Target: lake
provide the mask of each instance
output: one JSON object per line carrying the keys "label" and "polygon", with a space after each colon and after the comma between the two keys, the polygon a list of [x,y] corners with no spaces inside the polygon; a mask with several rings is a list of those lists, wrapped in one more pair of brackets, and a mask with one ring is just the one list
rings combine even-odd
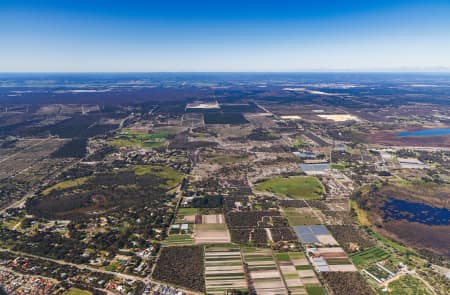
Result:
{"label": "lake", "polygon": [[450,135],[450,128],[438,128],[434,129],[425,129],[413,131],[401,132],[396,135],[398,136],[403,136],[401,137],[412,136],[433,136]]}
{"label": "lake", "polygon": [[416,222],[428,225],[450,225],[450,210],[443,208],[433,207],[422,203],[412,202],[394,198],[390,198],[392,199],[387,200],[381,208],[383,212],[384,218],[386,220],[392,219],[397,220],[405,220],[409,222]]}

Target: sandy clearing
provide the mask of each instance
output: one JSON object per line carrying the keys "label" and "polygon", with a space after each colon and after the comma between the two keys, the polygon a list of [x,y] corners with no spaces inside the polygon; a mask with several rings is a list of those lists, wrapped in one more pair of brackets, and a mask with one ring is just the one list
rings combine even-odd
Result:
{"label": "sandy clearing", "polygon": [[286,279],[285,281],[288,287],[296,287],[303,286],[303,285],[302,281],[298,278],[293,278],[291,279]]}
{"label": "sandy clearing", "polygon": [[329,265],[330,272],[331,271],[335,271],[335,272],[339,271],[344,272],[356,272],[357,270],[357,269],[353,264],[350,264],[346,265]]}
{"label": "sandy clearing", "polygon": [[309,263],[307,259],[305,258],[301,258],[303,259],[291,259],[291,260],[295,266],[302,265],[308,265]]}
{"label": "sandy clearing", "polygon": [[302,282],[305,284],[319,284],[319,280],[315,277],[309,277],[307,278],[301,278]]}
{"label": "sandy clearing", "polygon": [[298,270],[297,272],[299,276],[303,279],[303,278],[314,277],[315,277],[315,274],[313,270]]}
{"label": "sandy clearing", "polygon": [[242,266],[240,265],[236,266],[223,266],[205,267],[205,272],[208,273],[212,273],[215,271],[225,272],[238,270],[242,270]]}
{"label": "sandy clearing", "polygon": [[359,118],[353,115],[347,114],[319,114],[321,115],[316,115],[318,116],[325,119],[334,121],[335,122],[339,122],[352,121],[350,120],[357,121],[361,121]]}

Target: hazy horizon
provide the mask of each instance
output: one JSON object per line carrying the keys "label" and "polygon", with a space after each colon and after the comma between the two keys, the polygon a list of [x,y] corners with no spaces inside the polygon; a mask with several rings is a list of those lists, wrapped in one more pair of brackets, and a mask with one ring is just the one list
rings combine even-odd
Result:
{"label": "hazy horizon", "polygon": [[450,2],[441,0],[355,1],[285,1],[281,3],[277,1],[229,1],[225,3],[205,1],[190,3],[179,1],[166,2],[158,1],[134,1],[132,5],[117,1],[32,1],[7,1],[0,2],[0,31],[4,46],[0,47],[0,72],[353,72],[419,72],[450,71]]}

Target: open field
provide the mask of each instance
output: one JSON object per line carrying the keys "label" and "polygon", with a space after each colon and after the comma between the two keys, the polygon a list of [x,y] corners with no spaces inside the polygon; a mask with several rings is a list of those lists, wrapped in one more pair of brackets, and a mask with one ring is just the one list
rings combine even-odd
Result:
{"label": "open field", "polygon": [[[65,140],[46,138],[47,139],[29,140],[26,141],[26,147],[23,148],[14,153],[13,153],[8,156],[0,158],[0,179],[3,179],[17,175],[24,172],[35,164],[44,159],[49,157],[51,153],[55,151],[67,141]],[[1,153],[1,147],[0,150]]]}
{"label": "open field", "polygon": [[336,122],[355,121],[359,121],[361,120],[357,117],[353,115],[347,114],[319,114],[318,117]]}
{"label": "open field", "polygon": [[216,246],[206,246],[204,258],[205,258],[205,280],[206,292],[209,294],[222,294],[228,290],[233,290],[248,291],[248,288],[241,256],[240,248],[238,247],[222,245]]}
{"label": "open field", "polygon": [[299,208],[287,207],[282,209],[284,214],[287,218],[291,226],[306,225],[314,225],[322,223],[322,220],[324,220],[324,217],[321,211],[317,209],[307,207]]}
{"label": "open field", "polygon": [[194,244],[194,241],[190,234],[174,234],[173,235],[169,235],[164,242],[164,244],[169,245],[189,245]]}
{"label": "open field", "polygon": [[266,191],[270,192],[295,199],[317,199],[321,198],[323,191],[323,187],[319,180],[315,177],[293,176],[286,178],[277,176],[262,182],[256,184],[255,186],[256,190],[262,191]]}
{"label": "open field", "polygon": [[77,178],[72,180],[68,180],[60,182],[42,191],[43,196],[44,195],[47,195],[54,190],[66,189],[82,185],[83,184],[88,180],[88,177],[80,177],[82,178]]}
{"label": "open field", "polygon": [[66,293],[65,291],[64,295],[91,295],[92,293],[88,291],[83,290],[76,288],[70,288]]}
{"label": "open field", "polygon": [[196,244],[221,244],[228,243],[232,240],[228,231],[225,223],[220,223],[218,224],[194,224],[194,239]]}
{"label": "open field", "polygon": [[126,129],[122,131],[111,140],[111,145],[118,147],[150,147],[154,148],[164,146],[166,139],[169,135],[169,133],[151,133],[151,134],[136,130],[130,129]]}

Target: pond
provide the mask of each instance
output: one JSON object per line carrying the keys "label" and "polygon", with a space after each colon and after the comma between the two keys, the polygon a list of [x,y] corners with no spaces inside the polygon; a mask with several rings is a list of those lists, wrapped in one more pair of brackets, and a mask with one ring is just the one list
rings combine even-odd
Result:
{"label": "pond", "polygon": [[416,222],[428,225],[450,225],[450,210],[443,208],[433,207],[426,204],[413,202],[392,198],[388,199],[381,208],[383,212],[385,221],[391,219],[398,220],[405,220],[409,222]]}
{"label": "pond", "polygon": [[397,136],[405,137],[408,136],[435,136],[450,135],[450,128],[438,128],[436,129],[424,129],[420,130],[403,132],[397,133]]}

